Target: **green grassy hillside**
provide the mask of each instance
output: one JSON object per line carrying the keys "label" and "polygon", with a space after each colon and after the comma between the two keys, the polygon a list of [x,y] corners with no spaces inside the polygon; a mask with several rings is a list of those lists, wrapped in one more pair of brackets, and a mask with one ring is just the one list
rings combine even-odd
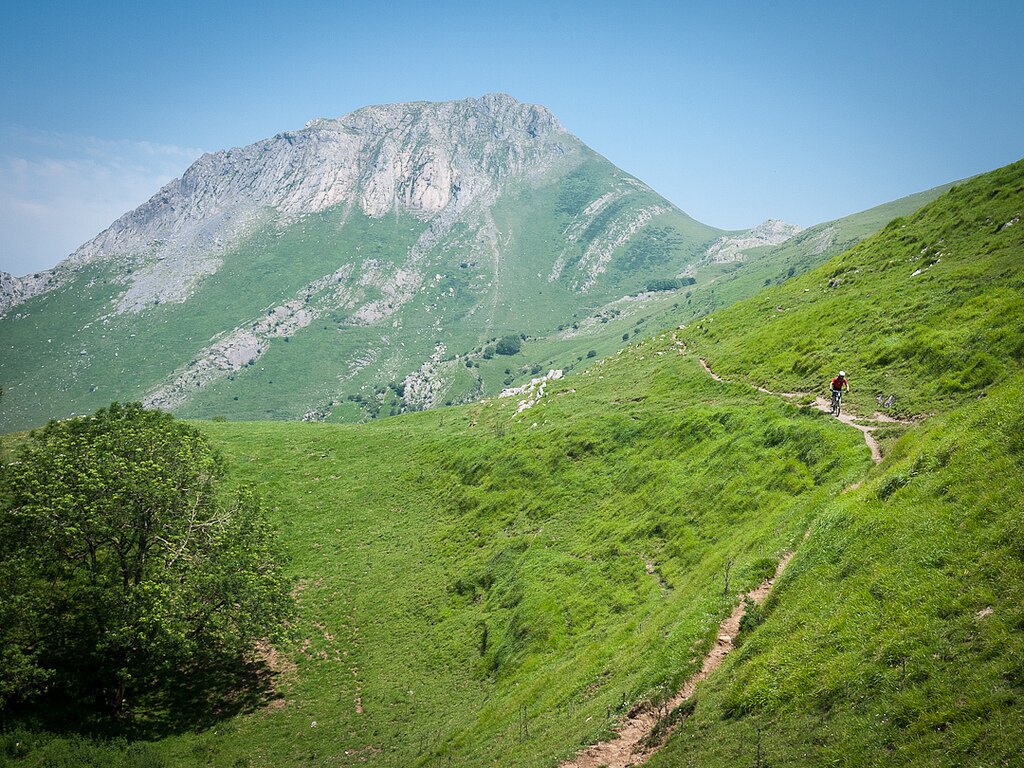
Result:
{"label": "green grassy hillside", "polygon": [[815,267],[848,249],[880,230],[895,218],[912,214],[948,190],[953,184],[946,184],[868,209],[836,220],[815,225],[777,246],[763,246],[745,251],[743,268],[739,269],[734,265],[718,265],[722,273],[701,296],[695,296],[691,304],[701,314],[717,309],[754,294],[762,288],[782,283]]}
{"label": "green grassy hillside", "polygon": [[858,490],[821,505],[809,536],[758,617],[763,621],[717,675],[698,691],[696,711],[651,763],[652,767],[754,765],[759,733],[763,765],[1015,766],[1024,750],[1024,501],[1024,444],[1020,427],[1024,414],[1024,387],[1010,382],[995,387],[988,398],[918,427],[895,443],[885,463]]}
{"label": "green grassy hillside", "polygon": [[720,374],[781,391],[823,391],[836,371],[843,367],[851,378],[851,400],[866,413],[873,410],[878,396],[896,395],[895,410],[906,415],[942,411],[968,398],[981,397],[989,386],[1018,370],[1024,356],[1024,291],[1021,273],[1024,230],[1019,224],[1024,205],[1024,161],[959,185],[916,213],[891,221],[880,233],[807,274],[760,293],[754,299],[690,325],[682,336]]}
{"label": "green grassy hillside", "polygon": [[[337,765],[349,751],[376,765],[430,765],[440,758],[455,765],[552,764],[582,743],[607,733],[615,717],[636,703],[663,695],[695,669],[739,591],[773,571],[780,554],[801,538],[815,508],[858,477],[870,461],[857,432],[741,386],[715,384],[663,334],[552,390],[517,417],[514,397],[363,425],[209,424],[206,429],[227,454],[237,482],[254,481],[269,499],[294,559],[302,618],[294,644],[284,649],[279,701],[198,734],[168,737],[153,752],[173,765]],[[36,751],[41,756],[68,748],[60,740]],[[725,564],[731,560],[729,592],[725,594]]]}
{"label": "green grassy hillside", "polygon": [[[73,764],[279,766],[295,765],[549,766],[605,736],[635,703],[661,701],[697,669],[739,593],[765,579],[785,551],[797,552],[764,607],[753,610],[726,664],[696,689],[692,711],[653,760],[654,766],[1012,765],[1024,748],[1022,481],[1024,390],[1021,385],[1024,162],[965,183],[804,276],[794,278],[678,331],[687,352],[664,330],[550,386],[536,404],[516,414],[524,397],[496,399],[361,425],[208,423],[203,426],[228,457],[235,482],[254,482],[268,499],[293,559],[301,617],[292,642],[267,658],[278,669],[278,698],[248,713],[133,749],[22,730],[5,735],[0,754],[20,765]],[[820,413],[754,389],[817,391],[839,365],[852,374],[852,408],[867,417],[876,409],[875,394],[896,394],[898,412],[937,415],[877,431],[885,458],[874,466],[860,433]],[[698,365],[700,355],[731,383],[713,381]]]}
{"label": "green grassy hillside", "polygon": [[[343,228],[338,225],[343,211],[335,209],[310,217],[281,231],[272,221],[223,256],[223,267],[200,283],[189,302],[153,305],[140,314],[115,314],[112,306],[124,287],[119,271],[105,264],[86,266],[69,285],[29,300],[0,322],[0,338],[7,353],[0,357],[0,380],[6,392],[0,413],[0,429],[25,428],[44,423],[47,418],[91,412],[113,400],[140,399],[177,367],[195,359],[215,338],[248,319],[259,318],[270,308],[290,300],[308,284],[339,267],[338,257],[364,247],[372,248],[371,258],[394,258],[413,243],[424,226],[410,216],[378,223],[357,213],[349,216]],[[231,375],[248,381],[259,401],[238,393],[221,395],[226,404],[251,417],[297,418],[295,403],[316,397],[325,377],[314,375],[316,361],[336,372],[357,346],[359,333],[339,334],[336,321],[308,326],[306,335],[330,339],[316,354],[291,353],[294,371],[282,371],[273,367],[274,355],[267,355],[272,367],[250,365]],[[280,338],[270,349],[275,352],[301,340]],[[429,354],[432,344],[424,344],[415,354]],[[278,390],[273,389],[274,374],[278,374]]]}
{"label": "green grassy hillside", "polygon": [[809,537],[758,618],[763,623],[698,694],[696,709],[652,766],[723,766],[756,760],[758,745],[765,765],[1013,765],[1024,748],[1024,655],[1022,598],[1024,551],[1021,547],[1024,390],[1018,382],[1024,342],[1024,237],[1017,225],[1024,203],[1024,163],[1017,163],[959,186],[911,217],[890,223],[881,233],[811,273],[719,313],[684,332],[694,354],[706,355],[718,372],[778,390],[818,389],[830,371],[843,364],[854,380],[854,404],[866,414],[876,408],[875,393],[896,393],[903,413],[940,412],[919,426],[894,428],[884,435],[887,459],[869,473],[863,486],[820,507]]}

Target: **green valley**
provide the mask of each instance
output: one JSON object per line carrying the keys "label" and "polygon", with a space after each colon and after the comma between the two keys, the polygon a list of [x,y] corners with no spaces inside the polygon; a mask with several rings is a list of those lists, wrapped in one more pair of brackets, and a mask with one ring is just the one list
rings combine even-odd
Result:
{"label": "green valley", "polygon": [[[138,728],[158,737],[128,745],[13,723],[0,742],[0,760],[16,765],[413,766],[557,766],[585,746],[608,738],[637,709],[659,707],[698,669],[739,595],[770,577],[786,552],[796,553],[763,606],[748,608],[733,650],[677,715],[651,766],[1012,765],[1024,748],[1024,610],[1022,386],[1024,255],[1024,161],[956,185],[918,211],[906,210],[876,233],[816,266],[813,246],[782,245],[783,263],[749,259],[751,285],[727,278],[674,297],[639,318],[624,311],[573,329],[595,349],[570,375],[516,394],[356,425],[197,421],[227,458],[232,484],[254,484],[266,501],[290,556],[300,614],[289,641],[261,657],[275,672],[275,693],[257,707],[200,729],[175,729],[158,713],[141,713]],[[807,405],[841,366],[851,374],[850,408],[881,444],[883,460],[875,465],[860,432]],[[515,357],[481,352],[478,371],[500,375]],[[521,344],[556,358],[573,335]],[[713,380],[700,364],[702,357],[724,381]],[[653,254],[665,243],[660,234],[647,243]],[[705,296],[708,314],[692,305]]]}

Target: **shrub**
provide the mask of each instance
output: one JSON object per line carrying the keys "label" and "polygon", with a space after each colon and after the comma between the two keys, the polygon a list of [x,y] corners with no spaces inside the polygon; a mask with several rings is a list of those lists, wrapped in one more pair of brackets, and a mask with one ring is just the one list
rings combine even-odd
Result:
{"label": "shrub", "polygon": [[646,290],[650,292],[666,291],[677,290],[682,287],[695,284],[697,280],[691,276],[686,278],[668,279],[658,279],[647,282]]}
{"label": "shrub", "polygon": [[501,338],[494,348],[497,354],[509,356],[514,355],[519,353],[521,349],[521,340],[519,336],[513,335],[509,335]]}

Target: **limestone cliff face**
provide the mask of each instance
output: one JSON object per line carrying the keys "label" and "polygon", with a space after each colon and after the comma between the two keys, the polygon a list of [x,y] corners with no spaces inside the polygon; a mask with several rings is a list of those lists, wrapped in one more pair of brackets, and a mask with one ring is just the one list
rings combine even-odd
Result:
{"label": "limestone cliff face", "polygon": [[[315,119],[301,130],[285,132],[252,145],[203,155],[178,179],[167,184],[147,202],[116,220],[110,227],[72,253],[63,266],[70,268],[108,259],[133,267],[127,290],[116,310],[137,312],[151,302],[184,301],[197,281],[219,269],[221,253],[269,217],[287,221],[340,204],[358,205],[366,215],[377,218],[399,209],[429,220],[438,216],[452,222],[462,210],[509,178],[543,172],[576,141],[545,107],[522,103],[505,94],[489,94],[480,98],[438,103],[422,102],[366,107],[336,119]],[[28,296],[8,278],[2,285],[3,301],[8,307]]]}
{"label": "limestone cliff face", "polygon": [[32,297],[49,289],[56,279],[51,271],[47,270],[41,272],[28,275],[19,278],[5,272],[0,271],[0,317],[4,314],[8,309]]}
{"label": "limestone cliff face", "polygon": [[490,94],[480,98],[453,102],[397,104],[367,107],[336,119],[316,119],[300,131],[286,132],[249,146],[203,155],[183,175],[72,254],[71,260],[82,261],[145,248],[158,239],[196,241],[238,218],[243,220],[266,208],[291,217],[316,212],[343,202],[356,202],[368,216],[379,217],[396,208],[431,215],[493,184],[493,179],[525,172],[530,166],[543,165],[556,149],[544,140],[563,131],[555,117],[543,106],[523,104],[503,94]]}
{"label": "limestone cliff face", "polygon": [[735,235],[723,236],[708,248],[704,258],[709,263],[726,263],[743,260],[745,250],[768,245],[777,245],[802,232],[801,227],[776,219],[770,219],[753,228]]}

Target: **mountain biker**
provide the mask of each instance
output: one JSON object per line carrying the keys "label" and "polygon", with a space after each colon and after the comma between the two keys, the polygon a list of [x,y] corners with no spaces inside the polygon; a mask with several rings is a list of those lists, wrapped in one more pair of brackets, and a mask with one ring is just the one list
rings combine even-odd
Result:
{"label": "mountain biker", "polygon": [[845,371],[839,371],[838,375],[832,379],[831,386],[831,406],[833,415],[839,416],[841,405],[842,392],[844,388],[848,393],[849,385]]}
{"label": "mountain biker", "polygon": [[836,377],[831,380],[831,389],[833,392],[837,391],[841,391],[845,388],[848,393],[849,389],[849,385],[845,371],[840,370]]}

